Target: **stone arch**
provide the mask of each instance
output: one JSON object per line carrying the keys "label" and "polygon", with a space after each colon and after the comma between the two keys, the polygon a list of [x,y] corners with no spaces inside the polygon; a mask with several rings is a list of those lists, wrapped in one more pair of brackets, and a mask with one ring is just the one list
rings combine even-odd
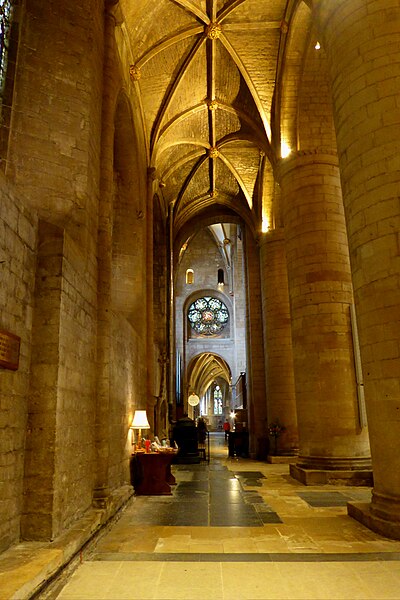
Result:
{"label": "stone arch", "polygon": [[229,384],[231,380],[231,367],[225,358],[220,354],[213,352],[203,352],[193,357],[188,364],[187,373],[188,388],[195,390],[199,395],[203,395],[209,386],[212,380],[219,378],[223,379]]}
{"label": "stone arch", "polygon": [[128,98],[123,92],[119,95],[116,105],[114,123],[115,130],[114,139],[114,193],[111,294],[112,306],[115,311],[123,314],[138,333],[142,332],[146,321],[143,317],[146,296],[145,279],[142,275],[146,268],[145,219],[146,182],[144,175],[146,170],[138,150],[139,146]]}
{"label": "stone arch", "polygon": [[[214,352],[204,352],[198,354],[192,358],[187,368],[186,377],[186,400],[190,393],[194,391],[201,399],[199,408],[200,414],[208,416],[208,423],[211,428],[215,428],[216,424],[214,416],[214,412],[212,402],[212,391],[216,384],[220,386],[222,393],[223,410],[219,418],[224,418],[229,415],[232,395],[231,383],[232,377],[232,373],[231,368],[228,362],[220,353]],[[190,406],[187,411],[190,412]]]}

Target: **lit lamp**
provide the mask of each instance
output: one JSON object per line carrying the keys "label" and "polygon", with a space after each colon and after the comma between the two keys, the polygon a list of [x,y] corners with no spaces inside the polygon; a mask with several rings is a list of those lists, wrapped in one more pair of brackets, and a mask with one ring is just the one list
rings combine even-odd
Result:
{"label": "lit lamp", "polygon": [[193,407],[194,407],[198,405],[200,401],[199,397],[193,392],[192,392],[189,397],[188,400],[189,405]]}
{"label": "lit lamp", "polygon": [[139,429],[138,438],[138,448],[142,447],[141,446],[141,441],[142,437],[141,430],[144,429],[150,429],[150,427],[145,410],[135,410],[135,411],[131,427],[131,429]]}

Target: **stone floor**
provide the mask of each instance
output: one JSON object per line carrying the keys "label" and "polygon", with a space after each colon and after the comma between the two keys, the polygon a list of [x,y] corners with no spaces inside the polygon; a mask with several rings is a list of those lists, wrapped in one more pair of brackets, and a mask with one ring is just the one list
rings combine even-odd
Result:
{"label": "stone floor", "polygon": [[370,488],[329,486],[307,487],[290,478],[288,464],[258,462],[242,458],[229,458],[223,434],[212,434],[211,439],[211,460],[197,465],[177,465],[172,468],[177,481],[172,496],[133,496],[111,527],[106,527],[101,536],[78,555],[69,574],[50,589],[36,593],[47,574],[55,572],[63,554],[83,535],[80,529],[53,543],[22,543],[0,556],[0,600],[37,598],[41,600],[134,600],[238,600],[299,599],[310,600],[371,599],[400,599],[400,542],[381,537],[347,515],[346,504],[348,500],[369,501]]}
{"label": "stone floor", "polygon": [[346,505],[347,500],[369,501],[370,488],[324,486],[307,488],[292,479],[285,464],[267,464],[240,458],[228,458],[223,435],[213,434],[211,441],[211,462],[198,465],[178,465],[173,468],[177,484],[171,497],[134,497],[116,524],[83,556],[81,564],[58,595],[59,600],[141,599],[165,600],[314,599],[400,599],[400,542],[385,539],[347,516]]}

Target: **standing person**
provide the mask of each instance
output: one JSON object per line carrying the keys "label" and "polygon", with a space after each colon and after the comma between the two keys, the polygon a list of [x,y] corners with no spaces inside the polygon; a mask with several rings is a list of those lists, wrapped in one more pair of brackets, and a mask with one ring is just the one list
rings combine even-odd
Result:
{"label": "standing person", "polygon": [[224,423],[223,427],[225,434],[225,440],[228,440],[228,435],[230,431],[231,427],[229,422],[227,418]]}
{"label": "standing person", "polygon": [[208,429],[207,430],[207,425],[205,421],[202,417],[200,417],[197,423],[198,441],[201,445],[205,443]]}

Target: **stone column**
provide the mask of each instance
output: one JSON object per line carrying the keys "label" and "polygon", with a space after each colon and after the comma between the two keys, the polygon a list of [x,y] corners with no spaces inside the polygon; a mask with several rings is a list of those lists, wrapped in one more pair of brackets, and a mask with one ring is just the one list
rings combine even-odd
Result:
{"label": "stone column", "polygon": [[307,484],[326,483],[347,479],[351,483],[366,483],[370,482],[368,432],[360,427],[351,333],[350,308],[353,298],[347,240],[337,158],[330,155],[300,154],[281,163],[279,173],[282,190],[289,288],[291,307],[294,368],[299,434],[299,464],[291,466],[292,475]]}
{"label": "stone column", "polygon": [[103,507],[107,505],[109,494],[109,444],[110,433],[109,429],[110,415],[110,360],[111,316],[110,311],[111,301],[112,242],[114,185],[113,174],[114,114],[115,98],[109,91],[112,87],[115,70],[113,60],[115,49],[114,33],[116,22],[111,10],[113,2],[108,2],[106,6],[105,19],[105,35],[104,83],[102,114],[102,140],[100,192],[98,238],[98,326],[97,349],[97,399],[95,425],[96,463],[96,471],[93,498],[94,506]]}
{"label": "stone column", "polygon": [[246,228],[245,237],[246,269],[246,281],[248,316],[247,343],[248,352],[247,373],[248,371],[247,384],[248,400],[247,404],[250,439],[250,455],[255,458],[266,459],[267,455],[267,408],[266,399],[265,376],[264,344],[263,340],[261,290],[259,249],[251,233]]}
{"label": "stone column", "polygon": [[285,426],[285,431],[278,441],[278,454],[294,454],[298,447],[298,440],[296,406],[294,381],[290,312],[284,232],[282,228],[268,232],[262,238],[260,244],[261,280],[263,300],[263,316],[266,371],[267,405],[268,423],[278,420]]}
{"label": "stone column", "polygon": [[327,56],[330,69],[336,131],[355,298],[374,476],[373,502],[350,513],[378,532],[400,539],[400,455],[399,450],[400,428],[400,322],[399,247],[400,213],[399,209],[400,135],[399,83],[400,79],[400,3],[383,0],[319,0],[313,0],[314,13]]}
{"label": "stone column", "polygon": [[63,279],[64,239],[64,230],[42,221],[39,225],[38,252],[35,292],[35,308],[33,317],[32,342],[31,376],[25,458],[24,503],[21,521],[21,534],[25,540],[50,540],[60,533],[61,526],[61,517],[57,497],[60,492],[56,489],[57,471],[57,462],[60,448],[57,415],[60,405],[59,381],[60,375],[60,332]]}
{"label": "stone column", "polygon": [[146,346],[147,376],[146,411],[151,429],[150,435],[156,433],[155,428],[155,414],[157,399],[157,394],[155,376],[156,352],[157,351],[154,339],[154,297],[153,293],[154,277],[153,279],[154,271],[153,256],[154,248],[153,239],[154,235],[153,228],[153,222],[154,218],[153,214],[154,190],[156,182],[156,175],[154,169],[150,168],[147,173],[147,195],[146,218],[146,272],[152,275],[147,277],[146,282],[146,328],[147,334],[145,338]]}

